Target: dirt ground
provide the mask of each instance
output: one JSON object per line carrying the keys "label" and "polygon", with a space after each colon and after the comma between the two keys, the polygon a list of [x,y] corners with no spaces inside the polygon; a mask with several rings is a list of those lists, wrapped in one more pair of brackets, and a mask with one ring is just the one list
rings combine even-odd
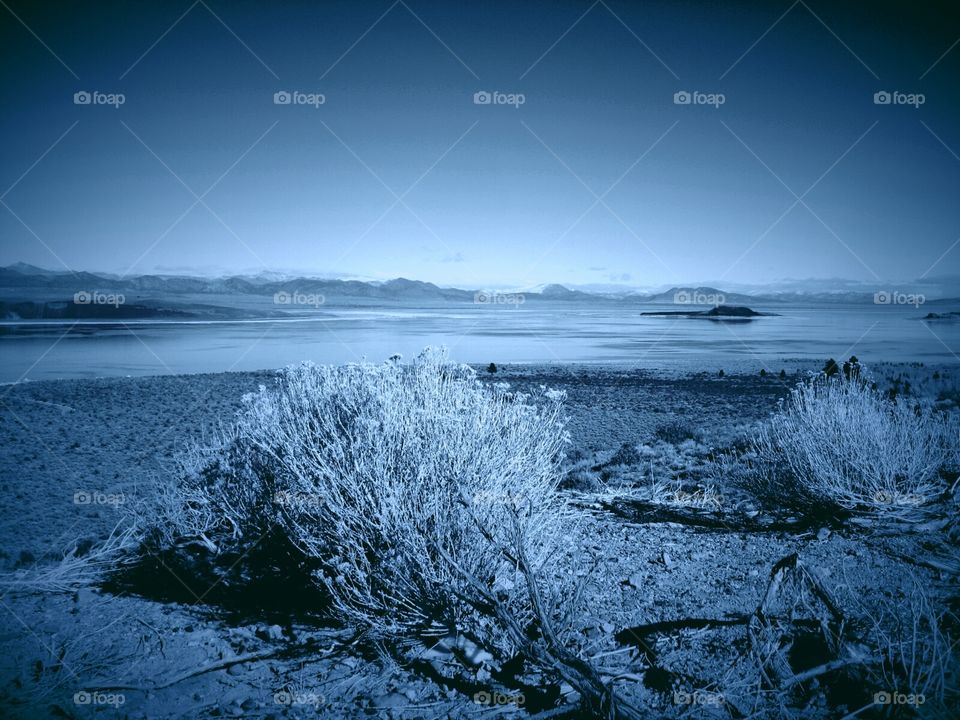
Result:
{"label": "dirt ground", "polygon": [[[680,374],[611,366],[504,366],[480,377],[521,388],[545,385],[567,391],[572,441],[567,488],[584,515],[567,542],[578,567],[592,567],[579,624],[583,651],[625,676],[622,690],[652,715],[727,717],[702,691],[723,681],[729,695],[746,638],[744,626],[676,627],[647,648],[624,641],[624,631],[644,624],[698,618],[736,618],[753,612],[762,600],[774,564],[793,553],[848,606],[907,598],[918,583],[946,609],[958,609],[957,574],[917,562],[942,550],[937,533],[892,531],[868,527],[791,527],[754,531],[630,514],[630,507],[607,502],[616,490],[664,480],[711,488],[724,504],[764,518],[763,509],[725,483],[709,460],[716,451],[747,439],[756,423],[769,415],[810,366],[794,362],[766,374]],[[198,593],[182,603],[113,594],[95,586],[38,592],[7,584],[0,591],[0,707],[6,717],[317,717],[466,718],[527,715],[525,696],[494,692],[481,669],[469,682],[441,683],[419,664],[402,666],[376,657],[345,629],[249,613],[230,615]],[[0,388],[0,503],[0,562],[8,579],[54,566],[67,552],[82,555],[110,535],[131,505],[149,503],[159,484],[172,482],[174,455],[190,441],[201,441],[236,412],[242,395],[272,381],[271,372],[44,382]],[[957,368],[882,366],[874,370],[883,387],[910,382],[913,390],[955,404]],[[908,691],[879,684],[857,688],[831,708],[807,707],[807,717],[830,717],[837,709],[858,710],[876,693]],[[866,707],[857,717],[882,717],[889,708]],[[175,589],[183,580],[171,572],[159,581]],[[651,680],[651,666],[668,679],[661,688]]]}

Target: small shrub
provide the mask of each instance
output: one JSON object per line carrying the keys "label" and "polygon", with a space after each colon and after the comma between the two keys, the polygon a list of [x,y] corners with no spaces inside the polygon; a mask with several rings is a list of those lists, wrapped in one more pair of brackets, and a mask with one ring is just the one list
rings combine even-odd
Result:
{"label": "small shrub", "polygon": [[957,463],[956,423],[934,410],[891,401],[859,379],[859,372],[846,381],[843,375],[819,376],[794,388],[788,402],[762,429],[752,448],[755,456],[744,479],[755,492],[772,501],[800,509],[827,508],[862,509],[908,516],[921,512],[921,506],[939,497],[946,489],[940,472]]}
{"label": "small shrub", "polygon": [[833,377],[839,373],[840,369],[837,363],[834,359],[831,358],[826,361],[821,371],[827,378]]}
{"label": "small shrub", "polygon": [[678,421],[671,421],[657,427],[654,433],[655,438],[671,444],[678,445],[688,440],[698,440],[699,436],[697,432],[685,424]]}
{"label": "small shrub", "polygon": [[627,443],[623,443],[607,463],[603,463],[605,467],[621,465],[626,466],[638,465],[642,462],[643,457],[635,444]]}
{"label": "small shrub", "polygon": [[487,372],[491,374],[497,373],[498,369],[495,363],[491,362],[487,367]]}

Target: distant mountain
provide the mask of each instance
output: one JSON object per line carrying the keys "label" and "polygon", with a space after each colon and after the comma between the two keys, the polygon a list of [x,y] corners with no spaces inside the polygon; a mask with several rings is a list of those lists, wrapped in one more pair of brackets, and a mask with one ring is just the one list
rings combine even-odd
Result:
{"label": "distant mountain", "polygon": [[[278,273],[208,277],[157,274],[122,277],[94,273],[49,270],[22,263],[0,268],[0,302],[4,303],[1,315],[8,318],[92,317],[99,313],[106,317],[129,317],[131,312],[153,317],[165,314],[172,317],[282,317],[320,309],[325,305],[418,302],[496,302],[496,295],[522,294],[525,302],[571,302],[618,303],[634,305],[663,304],[709,308],[718,305],[758,306],[791,303],[874,303],[874,294],[861,285],[835,283],[839,291],[827,292],[821,287],[811,291],[797,290],[796,285],[782,292],[772,288],[734,292],[711,286],[677,286],[654,292],[627,291],[615,292],[588,291],[551,283],[511,293],[441,287],[433,283],[401,278],[385,281],[288,276]],[[56,304],[70,301],[76,293],[121,293],[126,296],[127,310],[68,309]],[[309,296],[306,303],[275,301],[278,296]],[[926,299],[927,304],[940,306],[959,301]],[[901,291],[895,285],[878,291]],[[33,308],[21,303],[38,303]]]}
{"label": "distant mountain", "polygon": [[544,299],[567,300],[593,300],[602,299],[603,296],[593,293],[589,293],[576,290],[572,290],[560,284],[550,284],[543,287],[538,295]]}
{"label": "distant mountain", "polygon": [[759,298],[741,294],[725,292],[717,288],[704,286],[696,287],[673,287],[664,292],[643,296],[644,302],[659,303],[667,303],[685,305],[701,305],[746,304],[750,302],[756,302]]}

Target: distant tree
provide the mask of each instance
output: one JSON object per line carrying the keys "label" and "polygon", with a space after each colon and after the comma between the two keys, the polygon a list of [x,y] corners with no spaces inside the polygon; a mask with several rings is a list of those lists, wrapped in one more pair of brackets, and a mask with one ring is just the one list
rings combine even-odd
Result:
{"label": "distant tree", "polygon": [[781,379],[785,379],[786,377],[786,373],[785,369],[781,369],[779,376]]}
{"label": "distant tree", "polygon": [[498,369],[495,363],[491,362],[487,367],[487,372],[492,374],[497,372],[499,370]]}
{"label": "distant tree", "polygon": [[824,366],[821,371],[826,377],[830,378],[836,375],[840,370],[840,368],[837,363],[834,359],[830,358],[826,362]]}
{"label": "distant tree", "polygon": [[723,369],[720,369],[718,375],[718,377],[722,378],[725,374]]}
{"label": "distant tree", "polygon": [[760,376],[762,377],[766,377],[767,375],[767,371],[765,370],[767,369],[761,368],[760,372]]}
{"label": "distant tree", "polygon": [[856,380],[860,378],[862,367],[857,357],[852,355],[849,360],[844,362],[843,367],[843,375],[848,381],[852,379]]}

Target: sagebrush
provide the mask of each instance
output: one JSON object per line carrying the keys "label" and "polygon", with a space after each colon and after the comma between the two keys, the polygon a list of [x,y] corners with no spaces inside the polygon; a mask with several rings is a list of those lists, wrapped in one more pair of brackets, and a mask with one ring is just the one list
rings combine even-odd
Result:
{"label": "sagebrush", "polygon": [[944,478],[957,465],[957,420],[934,408],[887,397],[868,384],[858,372],[848,377],[819,375],[797,386],[781,409],[762,427],[747,457],[749,468],[742,479],[760,496],[779,505],[805,510],[839,508],[905,516],[920,515],[949,488]]}

